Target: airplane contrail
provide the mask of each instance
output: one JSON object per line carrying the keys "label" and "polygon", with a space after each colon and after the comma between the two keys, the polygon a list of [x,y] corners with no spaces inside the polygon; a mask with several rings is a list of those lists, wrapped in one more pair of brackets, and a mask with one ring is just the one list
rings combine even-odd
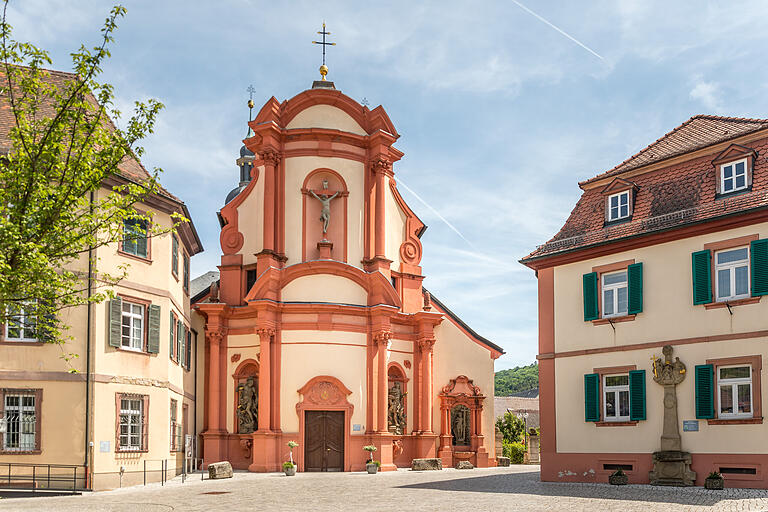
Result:
{"label": "airplane contrail", "polygon": [[510,0],[522,9],[531,15],[535,17],[561,34],[577,44],[598,58],[604,61],[604,57],[603,57],[587,46],[541,16],[531,10],[516,0]]}
{"label": "airplane contrail", "polygon": [[473,249],[477,251],[477,247],[471,242],[454,226],[446,219],[434,208],[425,201],[415,192],[402,181],[402,179],[398,179],[397,182],[401,185],[434,214],[441,220],[453,231],[469,245]]}

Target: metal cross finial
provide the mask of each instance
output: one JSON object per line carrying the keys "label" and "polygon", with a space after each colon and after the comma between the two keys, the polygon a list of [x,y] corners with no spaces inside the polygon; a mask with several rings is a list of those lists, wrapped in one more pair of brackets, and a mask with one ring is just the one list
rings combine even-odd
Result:
{"label": "metal cross finial", "polygon": [[322,64],[320,68],[320,72],[322,76],[322,80],[324,80],[328,70],[325,63],[326,50],[326,46],[333,45],[337,44],[334,42],[326,42],[326,36],[332,34],[326,30],[325,22],[323,22],[322,31],[316,32],[322,35],[322,41],[312,41],[312,43],[322,45]]}
{"label": "metal cross finial", "polygon": [[253,86],[252,84],[247,87],[246,92],[249,92],[251,101],[253,98],[253,93],[257,91],[256,90]]}
{"label": "metal cross finial", "polygon": [[367,107],[368,105],[369,107],[369,103],[366,97],[363,97],[360,103],[362,103],[360,104]]}

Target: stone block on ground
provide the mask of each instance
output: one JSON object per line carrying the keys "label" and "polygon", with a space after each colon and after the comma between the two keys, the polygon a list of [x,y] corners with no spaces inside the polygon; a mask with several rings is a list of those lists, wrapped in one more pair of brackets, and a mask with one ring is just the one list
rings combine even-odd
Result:
{"label": "stone block on ground", "polygon": [[503,467],[507,467],[510,466],[510,462],[511,462],[509,457],[505,457],[501,456],[497,458],[497,466]]}
{"label": "stone block on ground", "polygon": [[471,462],[467,461],[461,461],[456,465],[456,469],[462,470],[467,469],[474,469],[474,467]]}
{"label": "stone block on ground", "polygon": [[425,458],[421,459],[412,459],[412,470],[416,471],[431,470],[442,470],[442,463],[441,459],[437,458]]}
{"label": "stone block on ground", "polygon": [[231,464],[227,461],[212,463],[208,465],[209,477],[211,479],[216,479],[233,478],[233,470]]}

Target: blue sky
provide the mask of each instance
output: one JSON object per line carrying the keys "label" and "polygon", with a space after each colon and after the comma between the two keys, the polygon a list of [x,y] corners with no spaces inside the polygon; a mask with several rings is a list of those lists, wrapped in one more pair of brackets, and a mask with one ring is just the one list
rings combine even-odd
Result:
{"label": "blue sky", "polygon": [[[284,101],[310,86],[320,62],[320,48],[310,43],[324,19],[337,45],[328,51],[329,76],[347,96],[385,107],[402,137],[396,145],[406,156],[395,165],[396,176],[427,204],[400,186],[403,196],[429,227],[423,238],[425,285],[475,329],[508,351],[496,363],[497,370],[532,362],[537,351],[536,281],[533,272],[516,262],[559,229],[581,193],[576,182],[608,169],[697,113],[768,118],[768,68],[763,65],[768,33],[759,25],[767,6],[762,1],[724,2],[613,1],[389,2],[370,6],[365,2],[283,2],[235,1],[199,2],[130,0],[102,79],[113,84],[125,112],[135,99],[157,98],[166,104],[154,133],[146,143],[145,166],[163,168],[162,183],[187,202],[207,252],[192,258],[193,277],[214,268],[220,257],[216,212],[239,177],[234,161],[247,129],[246,87],[253,83],[257,110],[271,95]],[[56,69],[71,70],[69,53],[83,43],[95,45],[109,3],[89,0],[13,0],[8,14],[16,37],[50,50]]]}

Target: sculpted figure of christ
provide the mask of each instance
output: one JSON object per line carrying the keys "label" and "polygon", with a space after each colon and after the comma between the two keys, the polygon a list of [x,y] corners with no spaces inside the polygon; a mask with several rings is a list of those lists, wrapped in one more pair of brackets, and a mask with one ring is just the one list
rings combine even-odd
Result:
{"label": "sculpted figure of christ", "polygon": [[331,197],[325,194],[317,195],[314,191],[310,190],[310,194],[321,202],[322,207],[320,220],[323,222],[323,236],[327,233],[330,217],[330,202],[339,195],[339,192],[334,193]]}

